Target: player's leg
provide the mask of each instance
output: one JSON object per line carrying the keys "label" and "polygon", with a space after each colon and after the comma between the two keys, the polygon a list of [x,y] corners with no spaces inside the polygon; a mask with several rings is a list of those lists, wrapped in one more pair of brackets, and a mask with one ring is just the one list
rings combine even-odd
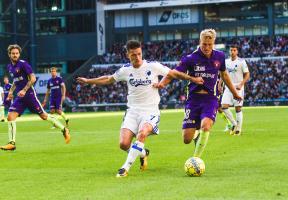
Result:
{"label": "player's leg", "polygon": [[1,146],[0,149],[5,150],[15,150],[16,148],[16,121],[17,117],[21,115],[24,111],[26,107],[24,103],[24,102],[23,98],[16,97],[13,102],[9,109],[7,120],[8,120],[7,126],[8,124],[8,137],[9,141],[7,145]]}
{"label": "player's leg", "polygon": [[0,104],[1,105],[0,108],[0,118],[1,122],[5,122],[5,109],[3,104]]}
{"label": "player's leg", "polygon": [[200,116],[201,120],[201,125],[200,129],[199,138],[196,144],[196,145],[193,157],[201,157],[202,154],[208,142],[209,134],[210,136],[210,131],[215,121],[216,116],[217,114],[218,104],[217,99],[212,96],[208,97],[203,97],[203,100],[201,112]]}
{"label": "player's leg", "polygon": [[184,144],[190,144],[193,139],[196,132],[196,128],[187,128],[182,130],[182,135]]}
{"label": "player's leg", "polygon": [[[55,113],[55,109],[51,109],[51,106],[50,108],[50,115],[53,116],[54,116]],[[55,129],[56,128],[53,124],[51,128],[51,129]],[[50,105],[51,105],[51,104],[50,103]]]}
{"label": "player's leg", "polygon": [[229,120],[232,125],[233,125],[231,129],[230,130],[230,134],[231,134],[235,133],[233,132],[237,124],[234,118],[232,113],[229,108],[230,105],[234,105],[233,102],[233,96],[229,89],[225,89],[222,97],[221,103],[223,112],[228,120]]}
{"label": "player's leg", "polygon": [[69,143],[71,139],[70,136],[69,129],[64,126],[58,119],[50,114],[47,114],[45,110],[43,108],[41,104],[36,95],[35,91],[32,92],[35,92],[27,97],[30,97],[25,99],[25,103],[31,112],[37,113],[40,117],[41,119],[46,120],[51,123],[51,124],[57,128],[59,128],[63,134],[66,144],[68,144]]}
{"label": "player's leg", "polygon": [[240,135],[242,130],[243,116],[242,107],[240,106],[236,106],[235,109],[236,113],[236,117],[237,125],[235,131],[235,135]]}
{"label": "player's leg", "polygon": [[3,151],[4,150],[12,151],[16,149],[16,118],[20,115],[16,112],[9,112],[8,115],[8,136],[9,140],[8,144],[0,147]]}
{"label": "player's leg", "polygon": [[[144,153],[146,156],[146,152],[144,146],[145,139],[152,133],[153,128],[151,124],[147,123],[145,123],[141,128],[137,135],[136,140],[131,146],[126,160],[124,164],[119,171],[117,175],[117,177],[121,177],[126,176],[129,170],[135,161],[138,156],[143,156]],[[123,171],[125,171],[122,169],[125,169],[126,173],[124,176],[122,172]]]}
{"label": "player's leg", "polygon": [[[236,113],[236,119],[237,125],[235,129],[235,135],[239,135],[241,134],[243,119],[243,113],[242,111],[243,101],[244,100],[238,101],[234,100],[234,104]],[[239,95],[240,97],[241,95],[242,99],[244,99],[244,89],[240,89],[242,90],[237,90]]]}
{"label": "player's leg", "polygon": [[201,122],[201,130],[200,128],[198,143],[197,141],[196,146],[193,157],[201,157],[202,154],[208,142],[209,135],[210,133],[210,129],[212,128],[214,121],[211,119],[207,117],[205,117]]}
{"label": "player's leg", "polygon": [[234,134],[234,131],[237,125],[237,123],[233,116],[233,115],[230,109],[229,108],[229,104],[222,104],[222,109],[225,114],[227,118],[231,123],[232,124],[232,128],[230,130],[230,134]]}
{"label": "player's leg", "polygon": [[62,107],[61,98],[58,99],[56,99],[55,102],[55,107],[57,114],[61,116],[64,120],[66,124],[67,127],[69,123],[69,120],[62,109]]}
{"label": "player's leg", "polygon": [[223,119],[226,124],[224,132],[226,132],[232,129],[233,125],[232,124],[228,119],[223,111],[222,107],[220,106],[222,105],[219,105],[218,112],[218,116],[219,116]]}

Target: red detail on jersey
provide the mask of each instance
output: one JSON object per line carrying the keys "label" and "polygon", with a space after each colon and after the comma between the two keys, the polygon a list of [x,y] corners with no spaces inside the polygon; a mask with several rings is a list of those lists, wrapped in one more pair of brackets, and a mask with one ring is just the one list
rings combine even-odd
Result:
{"label": "red detail on jersey", "polygon": [[218,60],[215,60],[214,63],[214,67],[217,69],[219,69],[221,64]]}

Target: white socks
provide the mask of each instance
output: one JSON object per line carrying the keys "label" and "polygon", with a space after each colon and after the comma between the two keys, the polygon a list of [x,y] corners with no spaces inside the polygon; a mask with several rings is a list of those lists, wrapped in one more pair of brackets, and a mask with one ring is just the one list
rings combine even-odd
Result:
{"label": "white socks", "polygon": [[235,126],[237,125],[237,123],[234,118],[232,113],[228,107],[227,109],[223,109],[223,111],[230,122]]}
{"label": "white socks", "polygon": [[120,168],[125,168],[128,172],[130,168],[135,161],[138,156],[144,157],[146,154],[144,147],[144,143],[137,141],[135,141],[132,145],[129,151],[126,161],[122,167]]}
{"label": "white socks", "polygon": [[8,132],[9,142],[13,141],[14,143],[16,140],[16,121],[8,121]]}

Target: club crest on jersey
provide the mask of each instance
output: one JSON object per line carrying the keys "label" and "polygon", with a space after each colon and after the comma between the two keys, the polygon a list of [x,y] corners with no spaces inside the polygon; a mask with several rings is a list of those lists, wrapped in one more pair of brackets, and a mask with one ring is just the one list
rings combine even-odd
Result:
{"label": "club crest on jersey", "polygon": [[218,69],[219,69],[221,64],[220,61],[216,60],[215,59],[214,63],[213,63],[215,68]]}
{"label": "club crest on jersey", "polygon": [[16,73],[19,73],[20,69],[18,68],[15,69]]}
{"label": "club crest on jersey", "polygon": [[149,70],[148,70],[145,72],[146,76],[150,76],[151,75],[151,71]]}

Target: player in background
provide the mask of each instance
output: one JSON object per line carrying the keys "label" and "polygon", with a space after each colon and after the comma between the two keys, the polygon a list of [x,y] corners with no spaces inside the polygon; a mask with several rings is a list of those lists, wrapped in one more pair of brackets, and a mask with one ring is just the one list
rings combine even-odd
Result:
{"label": "player in background", "polygon": [[1,122],[5,122],[5,117],[4,102],[4,91],[2,86],[0,86],[0,116]]}
{"label": "player in background", "polygon": [[[128,151],[128,155],[125,163],[119,170],[116,177],[126,177],[130,168],[138,156],[140,156],[140,169],[144,171],[147,167],[147,158],[149,154],[149,150],[144,148],[144,144],[147,136],[159,133],[158,125],[160,121],[160,114],[159,107],[160,97],[158,89],[154,88],[153,84],[158,82],[158,77],[168,75],[174,78],[200,82],[199,78],[191,77],[184,73],[181,73],[175,70],[171,70],[167,67],[157,62],[150,62],[142,59],[142,50],[140,42],[131,40],[126,43],[127,56],[131,62],[123,66],[112,75],[106,76],[102,76],[98,78],[87,79],[82,77],[77,78],[77,81],[82,84],[91,84],[102,85],[113,84],[114,82],[125,81],[127,82],[128,89],[127,104],[128,109],[127,110],[122,123],[120,133],[120,148],[125,151]],[[136,137],[136,141],[132,143],[133,137]]]}
{"label": "player in background", "polygon": [[[7,100],[8,94],[10,89],[12,85],[13,84],[9,83],[9,79],[8,76],[4,76],[3,80],[4,84],[4,104],[5,110],[7,110],[8,111],[12,101],[13,101],[13,99],[9,100]],[[5,112],[4,110],[4,114],[5,116]]]}
{"label": "player in background", "polygon": [[42,105],[44,108],[46,104],[49,97],[50,97],[50,103],[49,101],[50,109],[50,114],[54,114],[55,112],[63,118],[66,124],[66,126],[68,126],[69,120],[62,109],[62,105],[65,99],[66,89],[65,84],[60,76],[57,76],[57,69],[56,67],[52,67],[50,70],[51,74],[51,78],[48,81],[47,85],[47,89],[46,94]]}
{"label": "player in background", "polygon": [[[175,69],[181,72],[187,73],[191,76],[196,77],[202,77],[204,80],[204,84],[198,84],[193,82],[189,82],[187,98],[185,106],[185,115],[182,126],[183,132],[183,139],[185,144],[191,143],[196,130],[200,129],[199,137],[197,141],[193,156],[196,157],[201,157],[209,138],[210,131],[214,123],[218,108],[217,89],[217,81],[219,72],[222,79],[227,86],[232,92],[234,98],[241,101],[241,99],[233,85],[226,70],[225,63],[225,57],[224,52],[213,49],[214,47],[216,36],[216,31],[213,29],[205,29],[200,34],[200,44],[198,49],[191,54],[184,56],[179,64]],[[162,88],[172,81],[170,77],[164,77],[158,85],[159,88]]]}
{"label": "player in background", "polygon": [[15,145],[16,138],[16,120],[24,111],[27,107],[31,112],[37,113],[41,119],[48,121],[58,128],[60,128],[67,144],[70,142],[70,138],[69,129],[64,126],[61,122],[51,115],[46,113],[42,107],[36,95],[33,85],[35,83],[36,79],[35,75],[32,70],[31,66],[25,60],[20,60],[21,48],[18,44],[8,45],[8,55],[10,59],[11,63],[8,64],[7,68],[9,73],[13,79],[13,84],[9,91],[8,95],[7,100],[11,100],[13,95],[14,90],[17,95],[9,109],[8,116],[8,129],[9,143],[6,145],[0,147],[0,149],[5,150],[16,150],[16,143]]}
{"label": "player in background", "polygon": [[221,103],[223,95],[224,87],[224,83],[225,82],[221,81],[221,79],[219,75],[217,83],[218,93],[218,97],[217,95],[218,101],[218,116],[219,116],[223,119],[226,124],[224,132],[225,132],[229,131],[233,129],[233,125],[226,116],[224,112],[223,111]]}
{"label": "player in background", "polygon": [[[241,133],[243,120],[243,116],[242,109],[244,97],[244,87],[248,80],[249,80],[250,76],[249,70],[246,61],[243,59],[238,57],[238,50],[237,46],[231,46],[230,49],[230,58],[229,58],[225,60],[226,66],[227,69],[231,78],[233,84],[237,91],[239,96],[241,96],[242,100],[241,101],[237,101],[233,99],[233,95],[229,89],[229,88],[225,87],[221,103],[222,105],[223,112],[224,112],[226,116],[233,125],[232,130],[231,128],[230,134],[240,135]],[[236,116],[236,121],[234,118],[232,113],[229,109],[229,106],[235,106]]]}

